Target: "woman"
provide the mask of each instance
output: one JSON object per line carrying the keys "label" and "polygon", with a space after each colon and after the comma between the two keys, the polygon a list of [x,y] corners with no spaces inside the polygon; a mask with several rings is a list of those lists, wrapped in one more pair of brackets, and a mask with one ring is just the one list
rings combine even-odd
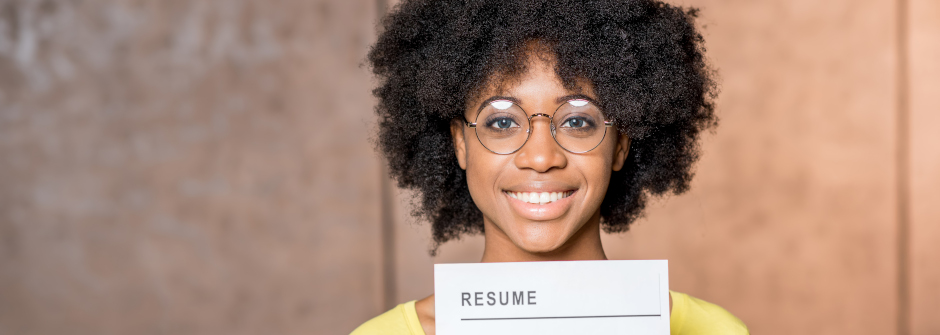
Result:
{"label": "woman", "polygon": [[[373,91],[378,98],[379,145],[399,186],[417,191],[421,198],[414,214],[431,221],[435,246],[465,234],[482,233],[485,237],[484,262],[606,259],[599,231],[622,232],[641,214],[648,197],[687,191],[692,175],[691,167],[698,155],[697,139],[700,132],[717,124],[713,104],[715,88],[703,55],[702,39],[692,24],[696,12],[653,1],[592,1],[418,0],[402,2],[383,22],[384,29],[368,58],[381,84]],[[670,293],[672,334],[748,334],[743,323],[718,306],[675,292]],[[352,334],[434,334],[434,296],[405,303],[363,324]]]}

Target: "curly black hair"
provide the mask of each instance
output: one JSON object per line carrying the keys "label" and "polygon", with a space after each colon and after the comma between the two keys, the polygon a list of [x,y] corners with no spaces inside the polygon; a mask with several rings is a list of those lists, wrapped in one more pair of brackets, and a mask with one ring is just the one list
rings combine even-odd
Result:
{"label": "curly black hair", "polygon": [[698,138],[701,131],[717,125],[713,104],[717,89],[704,56],[703,39],[693,23],[698,10],[677,7],[653,0],[418,0],[401,2],[382,22],[383,31],[367,56],[380,85],[372,92],[378,99],[376,110],[379,118],[378,149],[387,158],[390,174],[400,187],[418,191],[413,215],[431,221],[435,251],[440,244],[465,234],[483,232],[483,215],[471,199],[464,171],[458,165],[449,128],[452,120],[462,118],[469,102],[496,78],[513,78],[525,72],[527,45],[534,41],[553,57],[556,72],[567,89],[577,89],[579,81],[591,83],[603,111],[632,142],[624,168],[612,174],[609,188],[600,209],[605,232],[623,232],[641,215],[648,197],[687,191],[692,177],[692,166],[699,156]]}

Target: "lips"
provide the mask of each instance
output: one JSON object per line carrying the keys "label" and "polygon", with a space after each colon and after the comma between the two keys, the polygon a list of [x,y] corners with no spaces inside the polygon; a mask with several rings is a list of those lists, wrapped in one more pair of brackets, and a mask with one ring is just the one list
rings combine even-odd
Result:
{"label": "lips", "polygon": [[517,192],[503,191],[509,196],[527,203],[542,205],[554,202],[558,200],[566,198],[575,192],[573,191],[547,192]]}
{"label": "lips", "polygon": [[[530,191],[503,191],[509,206],[518,216],[526,220],[542,222],[552,220],[559,218],[569,211],[573,204],[574,197],[579,191],[576,189],[571,189],[564,191],[547,191],[542,192]],[[566,189],[561,187],[557,188],[553,189]]]}

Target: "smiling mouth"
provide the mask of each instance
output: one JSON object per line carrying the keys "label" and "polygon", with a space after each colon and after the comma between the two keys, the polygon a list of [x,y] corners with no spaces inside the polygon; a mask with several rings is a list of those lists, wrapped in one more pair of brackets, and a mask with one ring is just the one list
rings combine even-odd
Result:
{"label": "smiling mouth", "polygon": [[511,197],[527,203],[543,205],[549,203],[562,199],[567,198],[575,192],[573,189],[569,191],[557,192],[514,192],[504,191],[504,193]]}

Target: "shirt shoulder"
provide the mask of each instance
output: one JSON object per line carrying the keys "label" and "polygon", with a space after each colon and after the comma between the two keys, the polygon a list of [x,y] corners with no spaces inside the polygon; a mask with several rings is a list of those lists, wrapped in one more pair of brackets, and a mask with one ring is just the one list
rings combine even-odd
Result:
{"label": "shirt shoulder", "polygon": [[364,323],[352,331],[351,335],[425,335],[424,331],[419,322],[415,308],[415,301],[410,301],[405,303],[398,305],[392,309]]}
{"label": "shirt shoulder", "polygon": [[717,305],[695,298],[683,293],[670,291],[673,301],[670,325],[672,335],[750,335],[746,325],[736,317],[721,307]]}

